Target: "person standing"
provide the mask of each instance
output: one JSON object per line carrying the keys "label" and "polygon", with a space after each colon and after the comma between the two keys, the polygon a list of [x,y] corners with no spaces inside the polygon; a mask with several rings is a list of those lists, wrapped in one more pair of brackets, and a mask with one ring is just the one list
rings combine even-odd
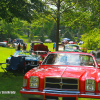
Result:
{"label": "person standing", "polygon": [[21,46],[20,42],[18,45],[18,49],[16,50],[20,50]]}
{"label": "person standing", "polygon": [[55,50],[56,45],[54,41],[53,46],[53,50]]}
{"label": "person standing", "polygon": [[26,50],[26,46],[24,42],[23,45],[23,50]]}

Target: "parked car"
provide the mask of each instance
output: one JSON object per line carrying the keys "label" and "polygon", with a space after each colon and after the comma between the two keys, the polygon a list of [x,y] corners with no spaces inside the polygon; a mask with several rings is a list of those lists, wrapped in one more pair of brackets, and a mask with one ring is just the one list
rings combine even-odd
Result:
{"label": "parked car", "polygon": [[98,51],[91,51],[90,53],[94,55],[96,59],[98,64],[100,64],[100,50],[96,50]]}
{"label": "parked car", "polygon": [[33,46],[39,44],[43,44],[43,42],[39,41],[32,41],[30,44],[30,50],[28,51],[33,51]]}
{"label": "parked car", "polygon": [[0,42],[0,46],[5,47],[7,46],[7,42]]}
{"label": "parked car", "polygon": [[51,39],[47,39],[46,38],[45,43],[51,43],[53,41]]}
{"label": "parked car", "polygon": [[64,51],[70,51],[79,52],[83,52],[80,50],[80,46],[76,44],[66,44],[64,47]]}
{"label": "parked car", "polygon": [[75,44],[75,42],[73,41],[69,41],[68,44]]}
{"label": "parked car", "polygon": [[100,100],[100,65],[97,65],[96,59],[95,58],[92,54],[80,52],[50,52],[41,64],[41,65],[32,69],[25,74],[23,81],[23,87],[20,91],[22,97],[30,99],[39,100],[78,100],[78,98],[99,98]]}
{"label": "parked car", "polygon": [[36,42],[31,42],[33,43],[32,50],[31,49],[28,51],[33,52],[34,50],[34,53],[40,55],[42,58],[43,60],[47,55],[47,54],[49,51],[48,46],[44,45],[43,42],[38,42],[34,41]]}
{"label": "parked car", "polygon": [[79,41],[79,45],[82,45],[84,42],[85,41]]}
{"label": "parked car", "polygon": [[[19,51],[14,51],[16,52],[12,55],[10,56],[19,57],[20,56],[25,57],[25,69],[26,71],[30,70],[30,69],[38,66],[39,65],[39,61],[42,61],[42,57],[37,54],[33,55],[30,54],[30,52],[26,52],[25,50],[25,52]],[[8,57],[6,60],[7,66],[10,64],[11,58],[12,57]]]}
{"label": "parked car", "polygon": [[15,40],[12,45],[13,48],[17,47],[15,46],[19,44],[16,43],[20,43],[22,48],[24,41],[23,43],[23,39],[15,39]]}

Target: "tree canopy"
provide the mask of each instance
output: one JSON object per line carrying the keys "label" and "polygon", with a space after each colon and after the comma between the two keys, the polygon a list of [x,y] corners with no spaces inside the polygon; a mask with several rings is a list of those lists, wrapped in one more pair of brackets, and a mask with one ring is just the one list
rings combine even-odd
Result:
{"label": "tree canopy", "polygon": [[31,22],[31,20],[32,20],[34,15],[36,15],[35,10],[38,12],[42,12],[44,8],[44,7],[43,3],[39,0],[31,0],[30,2],[27,0],[0,0],[0,20],[3,19],[7,21],[8,22],[12,22],[12,20],[14,17],[19,18],[23,20],[25,20],[29,22]]}

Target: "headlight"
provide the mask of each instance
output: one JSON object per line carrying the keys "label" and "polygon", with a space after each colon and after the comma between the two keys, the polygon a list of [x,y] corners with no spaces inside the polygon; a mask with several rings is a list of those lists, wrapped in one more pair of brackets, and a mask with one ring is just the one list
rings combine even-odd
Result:
{"label": "headlight", "polygon": [[27,86],[27,79],[23,79],[23,87]]}
{"label": "headlight", "polygon": [[95,80],[91,79],[87,79],[85,82],[85,90],[88,91],[95,91]]}
{"label": "headlight", "polygon": [[39,78],[35,76],[31,76],[29,80],[29,84],[30,88],[38,88],[39,84]]}

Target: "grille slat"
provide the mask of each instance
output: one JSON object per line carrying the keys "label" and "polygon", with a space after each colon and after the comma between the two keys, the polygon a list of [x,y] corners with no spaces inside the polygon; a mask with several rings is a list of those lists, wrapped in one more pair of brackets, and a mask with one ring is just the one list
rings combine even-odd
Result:
{"label": "grille slat", "polygon": [[63,90],[61,89],[66,90],[74,90],[78,91],[78,79],[64,78],[57,78],[51,77],[53,78],[49,77],[46,77],[45,80],[45,89],[47,89],[48,88],[53,90],[54,89],[58,89]]}

